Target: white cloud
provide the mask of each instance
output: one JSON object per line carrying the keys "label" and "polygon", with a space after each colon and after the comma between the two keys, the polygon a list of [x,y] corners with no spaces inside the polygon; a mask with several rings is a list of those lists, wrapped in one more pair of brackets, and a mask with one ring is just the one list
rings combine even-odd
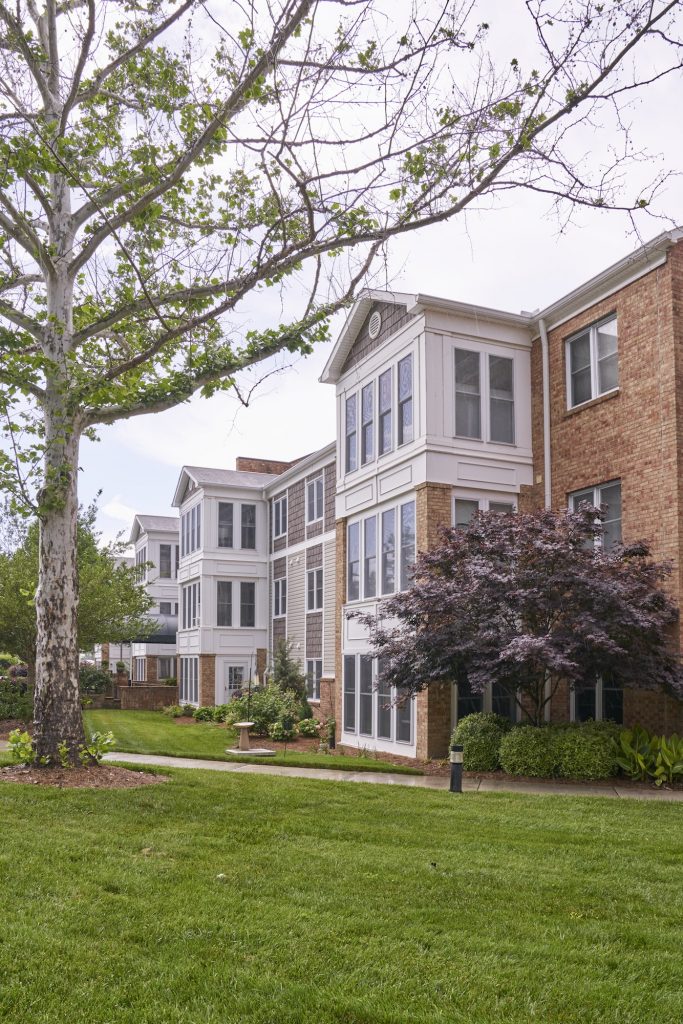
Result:
{"label": "white cloud", "polygon": [[117,494],[102,507],[101,513],[108,518],[130,525],[138,510],[128,505],[121,499],[121,495]]}

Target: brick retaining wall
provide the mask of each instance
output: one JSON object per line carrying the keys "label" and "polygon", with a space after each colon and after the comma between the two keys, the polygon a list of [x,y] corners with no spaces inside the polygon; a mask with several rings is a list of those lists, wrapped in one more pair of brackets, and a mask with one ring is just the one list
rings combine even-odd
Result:
{"label": "brick retaining wall", "polygon": [[122,687],[119,691],[122,710],[157,710],[163,707],[174,705],[178,702],[178,688],[174,685],[158,685],[144,686],[137,685],[130,687]]}

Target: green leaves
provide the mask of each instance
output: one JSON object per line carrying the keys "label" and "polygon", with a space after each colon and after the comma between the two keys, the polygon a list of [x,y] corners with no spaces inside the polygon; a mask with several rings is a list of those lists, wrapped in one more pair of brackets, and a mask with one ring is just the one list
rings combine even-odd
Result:
{"label": "green leaves", "polygon": [[630,778],[636,781],[647,781],[652,779],[659,788],[665,784],[671,785],[683,778],[683,739],[674,733],[669,737],[652,735],[642,727],[636,725],[633,729],[625,730],[619,735],[617,761],[622,771]]}

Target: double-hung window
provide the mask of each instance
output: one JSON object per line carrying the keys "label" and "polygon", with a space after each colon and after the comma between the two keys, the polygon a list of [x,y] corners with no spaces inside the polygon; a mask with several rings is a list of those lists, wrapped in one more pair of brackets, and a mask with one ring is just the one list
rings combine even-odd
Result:
{"label": "double-hung window", "polygon": [[377,593],[377,517],[373,515],[364,520],[364,558],[363,589],[365,598],[375,597]]}
{"label": "double-hung window", "polygon": [[169,579],[172,578],[172,546],[169,544],[160,544],[159,567],[159,578]]}
{"label": "double-hung window", "polygon": [[382,455],[390,451],[393,447],[392,440],[392,369],[390,368],[379,376],[378,381],[378,455]]}
{"label": "double-hung window", "polygon": [[181,553],[183,557],[197,550],[201,547],[201,505],[197,504],[191,508],[188,512],[181,516]]}
{"label": "double-hung window", "polygon": [[232,581],[219,580],[217,583],[217,626],[222,627],[232,627]]}
{"label": "double-hung window", "polygon": [[324,504],[324,497],[323,476],[321,475],[307,482],[307,523],[317,522],[323,518]]}
{"label": "double-hung window", "polygon": [[360,523],[357,522],[349,525],[348,530],[347,549],[347,600],[352,601],[360,599]]}
{"label": "double-hung window", "polygon": [[241,627],[255,627],[256,595],[255,596],[256,587],[255,582],[240,582],[240,623]]}
{"label": "double-hung window", "polygon": [[241,549],[256,549],[256,506],[253,504],[241,504]]}
{"label": "double-hung window", "polygon": [[513,360],[505,357],[489,355],[489,409],[490,413],[489,430],[490,441],[498,443],[514,444],[515,438],[513,376]]}
{"label": "double-hung window", "polygon": [[170,616],[172,613],[172,602],[166,602],[162,601],[159,605],[159,614],[164,615]]}
{"label": "double-hung window", "polygon": [[413,424],[413,388],[412,355],[409,355],[399,361],[397,370],[398,376],[398,444],[402,445],[413,440],[414,433]]}
{"label": "double-hung window", "polygon": [[323,568],[315,568],[307,572],[307,611],[311,612],[320,610],[323,606]]}
{"label": "double-hung window", "polygon": [[455,435],[459,437],[505,444],[515,444],[514,371],[514,362],[512,358],[492,354],[482,363],[480,352],[455,348]]}
{"label": "double-hung window", "polygon": [[362,389],[361,394],[361,464],[364,465],[374,458],[374,384],[371,382]]}
{"label": "double-hung window", "polygon": [[566,341],[568,408],[580,405],[618,388],[618,364],[617,319],[613,316],[588,327]]}
{"label": "double-hung window", "polygon": [[227,548],[232,548],[234,541],[233,529],[234,527],[234,507],[232,503],[224,502],[218,502],[218,547]]}
{"label": "double-hung window", "polygon": [[381,594],[391,594],[395,589],[396,543],[396,510],[392,508],[382,512],[381,517]]}
{"label": "double-hung window", "polygon": [[273,539],[286,535],[287,531],[287,496],[285,495],[273,502]]}
{"label": "double-hung window", "polygon": [[200,625],[201,615],[201,589],[199,581],[183,586],[182,591],[182,628],[187,629],[195,627]]}
{"label": "double-hung window", "polygon": [[357,395],[353,394],[346,399],[345,406],[345,470],[347,473],[357,470]]}
{"label": "double-hung window", "polygon": [[273,613],[274,617],[281,617],[286,615],[287,605],[287,582],[286,578],[274,579],[273,606]]}
{"label": "double-hung window", "polygon": [[621,522],[622,518],[621,482],[617,480],[574,492],[568,496],[571,510],[577,510],[584,501],[598,508],[604,506],[603,531],[601,541],[604,548],[609,551],[622,542]]}
{"label": "double-hung window", "polygon": [[415,561],[416,543],[415,502],[409,502],[402,505],[400,509],[401,524],[400,584],[402,590],[408,589],[411,581],[413,565]]}
{"label": "double-hung window", "polygon": [[306,660],[306,683],[307,695],[309,699],[317,701],[320,699],[320,679],[322,675],[322,660],[318,659]]}
{"label": "double-hung window", "polygon": [[479,353],[467,350],[455,349],[455,432],[457,436],[475,439],[481,439],[481,394],[480,361]]}

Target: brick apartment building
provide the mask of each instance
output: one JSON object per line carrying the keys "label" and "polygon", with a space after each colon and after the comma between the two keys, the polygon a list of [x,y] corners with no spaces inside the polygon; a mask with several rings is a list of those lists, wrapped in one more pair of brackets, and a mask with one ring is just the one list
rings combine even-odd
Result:
{"label": "brick apartment building", "polygon": [[[206,704],[223,702],[249,675],[262,677],[278,640],[287,637],[309,680],[309,696],[323,715],[334,715],[341,743],[414,757],[442,756],[457,717],[481,707],[517,717],[515,703],[494,688],[480,697],[448,685],[430,689],[408,704],[397,704],[391,688],[378,689],[378,670],[364,631],[352,612],[380,610],[382,599],[407,585],[414,554],[435,544],[440,524],[464,525],[478,508],[506,512],[545,505],[560,508],[587,499],[607,506],[605,543],[645,538],[653,543],[655,557],[673,560],[672,592],[681,605],[680,550],[683,538],[683,231],[666,232],[544,310],[515,314],[431,296],[367,291],[357,298],[320,379],[335,387],[337,436],[332,444],[293,463],[240,459],[235,471],[183,467],[173,503],[180,513],[178,657],[181,700]],[[549,713],[554,720],[608,717],[668,732],[683,728],[683,705],[661,693],[624,691],[599,683],[594,687],[558,692]]]}

